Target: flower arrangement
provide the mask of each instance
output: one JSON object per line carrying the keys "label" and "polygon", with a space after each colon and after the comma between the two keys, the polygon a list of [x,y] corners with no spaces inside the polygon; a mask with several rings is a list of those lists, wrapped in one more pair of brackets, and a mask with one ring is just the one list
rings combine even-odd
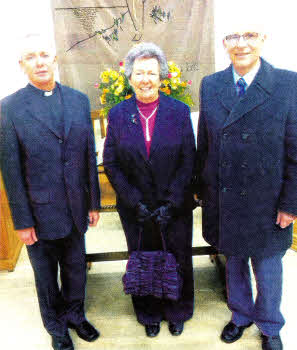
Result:
{"label": "flower arrangement", "polygon": [[[103,106],[100,110],[100,115],[105,118],[111,108],[123,100],[128,99],[133,96],[133,90],[127,78],[124,73],[124,62],[119,62],[119,71],[108,69],[100,74],[100,78],[101,82],[94,85],[99,90],[100,96],[100,102]],[[160,89],[165,95],[168,95],[187,104],[191,107],[194,105],[193,99],[187,89],[192,84],[192,80],[186,81],[181,81],[181,72],[178,66],[171,60],[168,64],[169,71],[168,78],[162,81]]]}

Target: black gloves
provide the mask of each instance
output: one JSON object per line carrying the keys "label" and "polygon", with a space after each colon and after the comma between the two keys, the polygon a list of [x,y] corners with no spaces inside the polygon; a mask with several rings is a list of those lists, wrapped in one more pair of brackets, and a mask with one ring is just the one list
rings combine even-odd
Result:
{"label": "black gloves", "polygon": [[139,224],[143,224],[146,223],[151,220],[152,213],[147,208],[147,206],[140,202],[138,202],[136,206],[136,210],[137,220]]}
{"label": "black gloves", "polygon": [[155,218],[156,223],[159,225],[161,231],[163,231],[167,229],[169,225],[172,218],[173,212],[173,208],[171,204],[170,203],[160,207],[154,211],[153,215]]}
{"label": "black gloves", "polygon": [[136,206],[136,215],[138,223],[142,225],[148,224],[154,220],[159,226],[161,231],[165,231],[168,227],[172,219],[173,213],[173,208],[172,204],[169,203],[158,208],[152,213],[147,207],[146,205],[141,202],[138,202]]}

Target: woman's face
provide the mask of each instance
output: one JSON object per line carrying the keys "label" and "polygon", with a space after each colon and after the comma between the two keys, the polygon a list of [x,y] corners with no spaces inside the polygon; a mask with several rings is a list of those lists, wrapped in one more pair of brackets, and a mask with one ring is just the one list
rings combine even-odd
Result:
{"label": "woman's face", "polygon": [[139,58],[134,61],[133,70],[129,81],[136,94],[136,98],[140,101],[144,103],[149,103],[154,101],[158,99],[159,93],[159,88],[161,84],[160,77],[160,69],[158,60],[155,58]]}

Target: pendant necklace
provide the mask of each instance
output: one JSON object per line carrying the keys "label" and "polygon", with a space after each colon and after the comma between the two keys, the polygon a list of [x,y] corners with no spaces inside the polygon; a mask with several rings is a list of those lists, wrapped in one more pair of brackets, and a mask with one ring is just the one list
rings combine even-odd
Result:
{"label": "pendant necklace", "polygon": [[142,118],[144,118],[144,119],[146,123],[146,141],[151,141],[150,135],[149,132],[149,127],[148,123],[150,118],[153,116],[156,111],[158,107],[157,105],[156,107],[150,115],[146,118],[142,113],[138,107],[139,106],[136,106],[139,113]]}

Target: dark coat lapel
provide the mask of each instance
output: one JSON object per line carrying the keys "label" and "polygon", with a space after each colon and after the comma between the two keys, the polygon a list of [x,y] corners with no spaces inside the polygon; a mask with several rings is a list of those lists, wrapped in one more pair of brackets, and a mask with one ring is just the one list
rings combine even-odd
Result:
{"label": "dark coat lapel", "polygon": [[155,122],[154,129],[152,137],[152,141],[150,151],[150,158],[152,158],[154,153],[158,148],[163,137],[162,135],[166,135],[166,131],[169,126],[170,128],[169,122],[170,124],[170,113],[171,109],[170,105],[166,103],[166,99],[164,95],[160,92],[160,100],[158,109]]}
{"label": "dark coat lapel", "polygon": [[42,123],[44,125],[53,133],[58,137],[60,137],[60,135],[58,135],[57,130],[53,129],[50,123],[50,115],[48,110],[45,105],[46,104],[39,103],[38,99],[34,98],[35,93],[34,92],[30,87],[26,87],[24,90],[24,99],[27,111],[36,119]]}
{"label": "dark coat lapel", "polygon": [[[222,102],[225,106],[229,105],[228,106],[231,111],[229,116],[226,120],[224,126],[225,127],[235,122],[253,109],[262,104],[269,98],[273,89],[274,84],[273,79],[273,67],[266,62],[267,61],[262,60],[260,68],[254,80],[247,90],[245,94],[241,100],[236,96],[237,100],[232,109],[231,102],[231,98],[226,95],[222,96]],[[230,83],[230,73],[229,75],[228,84],[225,90],[230,92],[230,88],[233,83],[233,89],[235,94],[234,84],[234,80]],[[226,72],[230,69],[232,74],[232,70],[229,66],[229,68]],[[232,98],[234,102],[234,97],[232,97]]]}
{"label": "dark coat lapel", "polygon": [[124,123],[128,126],[128,130],[135,142],[139,147],[139,151],[143,158],[146,160],[148,159],[145,144],[144,136],[140,119],[139,118],[139,114],[137,110],[136,103],[136,99],[135,94],[133,97],[128,100],[124,108]]}
{"label": "dark coat lapel", "polygon": [[64,134],[65,140],[66,140],[69,134],[73,120],[73,115],[77,109],[76,110],[75,103],[76,105],[76,100],[73,96],[72,90],[68,89],[66,89],[63,85],[59,84],[58,83],[58,87],[60,90],[64,115]]}

